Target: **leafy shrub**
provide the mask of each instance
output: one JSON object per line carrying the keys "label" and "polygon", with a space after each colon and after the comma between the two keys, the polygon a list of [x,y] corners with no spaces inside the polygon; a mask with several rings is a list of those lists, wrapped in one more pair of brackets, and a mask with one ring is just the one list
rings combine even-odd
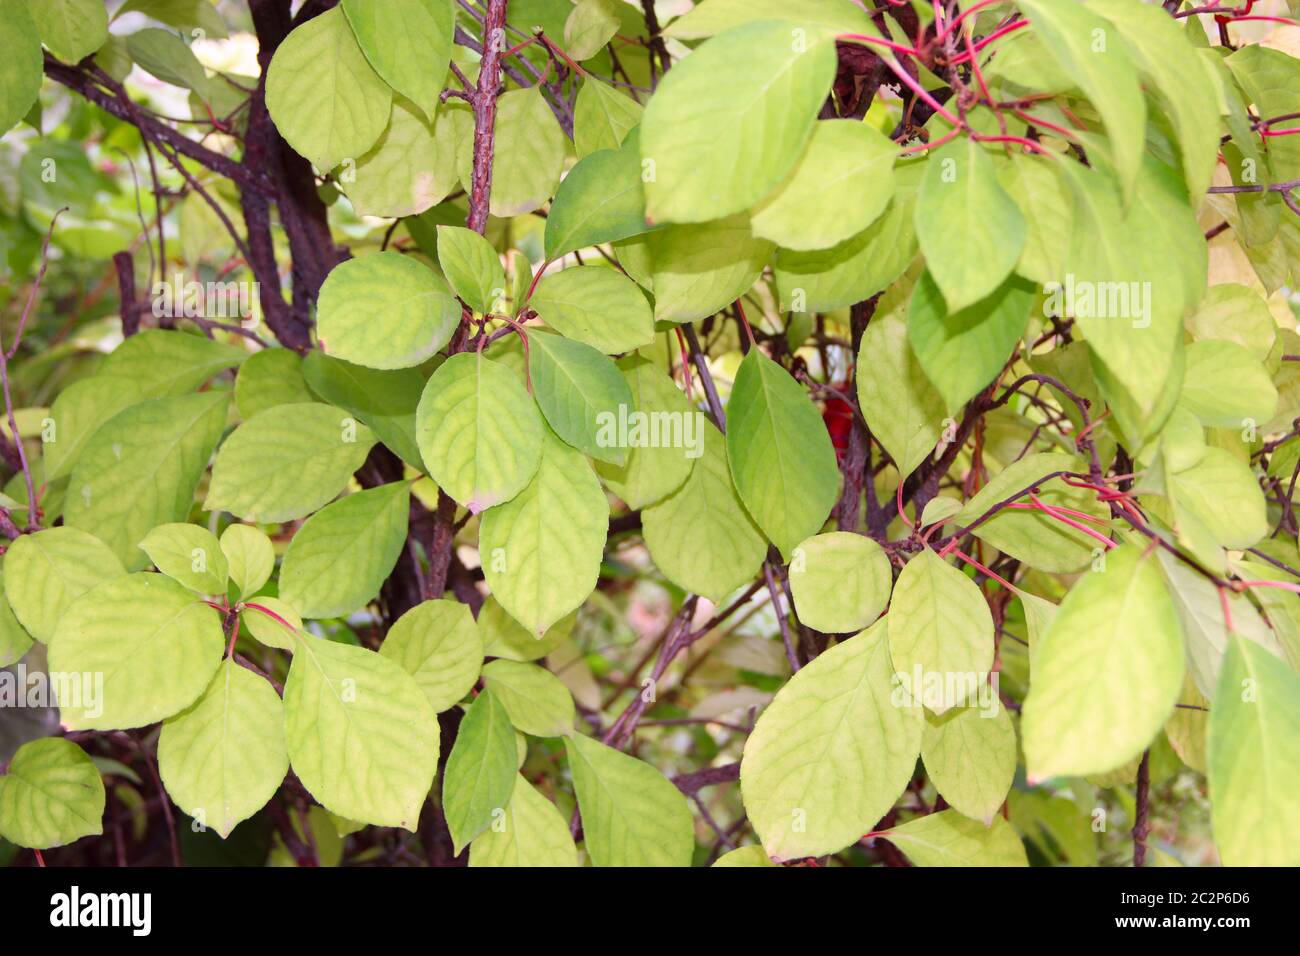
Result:
{"label": "leafy shrub", "polygon": [[[1233,864],[1300,863],[1300,566],[1294,498],[1300,466],[1300,350],[1293,291],[1300,277],[1300,71],[1295,2],[1193,5],[1115,0],[855,4],[849,0],[704,0],[696,6],[597,0],[358,0],[233,4],[125,2],[0,0],[3,249],[13,274],[0,357],[6,407],[0,664],[9,665],[0,836],[66,862],[241,861],[516,865],[1027,864],[1215,860]],[[33,731],[10,716],[53,687],[61,726]]]}

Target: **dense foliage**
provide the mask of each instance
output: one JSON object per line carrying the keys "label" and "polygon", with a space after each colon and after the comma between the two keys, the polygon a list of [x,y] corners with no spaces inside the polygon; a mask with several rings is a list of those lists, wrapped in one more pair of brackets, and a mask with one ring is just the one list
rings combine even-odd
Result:
{"label": "dense foliage", "polygon": [[1300,468],[1300,31],[1295,0],[1148,3],[1137,0],[701,0],[247,0],[0,0],[0,250],[4,251],[2,569],[0,707],[0,854],[21,861],[147,863],[598,865],[1300,864],[1300,557],[1295,495]]}

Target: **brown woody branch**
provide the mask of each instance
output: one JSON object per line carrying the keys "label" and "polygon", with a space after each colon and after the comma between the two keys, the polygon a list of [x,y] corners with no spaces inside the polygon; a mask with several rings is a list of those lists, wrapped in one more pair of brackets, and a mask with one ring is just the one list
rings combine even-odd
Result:
{"label": "brown woody branch", "polygon": [[142,133],[157,141],[165,142],[175,150],[211,170],[230,179],[242,188],[250,189],[274,198],[274,186],[265,175],[245,167],[228,157],[204,146],[139,110],[121,87],[105,75],[93,75],[82,67],[65,64],[46,53],[44,67],[46,76],[74,91],[112,115],[140,129]]}

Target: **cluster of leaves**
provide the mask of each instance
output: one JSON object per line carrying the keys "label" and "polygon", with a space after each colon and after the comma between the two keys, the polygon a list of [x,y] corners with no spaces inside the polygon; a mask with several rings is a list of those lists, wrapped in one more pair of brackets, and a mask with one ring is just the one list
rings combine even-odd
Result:
{"label": "cluster of leaves", "polygon": [[[127,0],[110,21],[101,0],[0,0],[0,129],[46,127],[57,103],[60,135],[14,133],[19,190],[4,210],[10,266],[38,273],[1,364],[7,409],[0,665],[47,654],[64,734],[24,744],[0,777],[0,837],[39,851],[103,832],[106,773],[140,801],[125,755],[139,753],[195,827],[227,837],[246,819],[272,817],[284,858],[374,860],[469,858],[471,865],[766,865],[811,859],[927,865],[1095,862],[1109,820],[1131,818],[1134,862],[1147,860],[1154,785],[1208,791],[1217,856],[1236,865],[1300,862],[1300,565],[1294,497],[1300,466],[1300,338],[1288,297],[1300,273],[1300,60],[1295,10],[1110,0],[855,3],[850,0],[705,0],[681,17],[615,0],[359,0],[249,3],[263,71],[210,70],[190,42],[229,32],[206,0]],[[70,347],[30,315],[45,271],[47,230],[60,261],[113,258],[121,306]],[[195,278],[256,286],[250,323],[173,294],[140,300],[135,282],[167,275],[169,229]],[[77,141],[94,128],[97,148],[147,160],[153,196],[106,182]],[[1162,860],[1197,852],[1173,827],[1158,832]],[[7,359],[27,392],[53,401],[15,408]]]}

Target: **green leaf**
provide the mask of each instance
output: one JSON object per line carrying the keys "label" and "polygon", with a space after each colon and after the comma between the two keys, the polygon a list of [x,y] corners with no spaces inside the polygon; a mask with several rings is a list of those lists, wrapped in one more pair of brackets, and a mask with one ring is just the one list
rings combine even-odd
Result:
{"label": "green leaf", "polygon": [[718,603],[757,574],[767,553],[767,542],[743,506],[732,481],[724,438],[713,425],[707,423],[703,427],[703,455],[697,459],[687,481],[669,496],[642,511],[642,526],[646,546],[656,566],[672,582]]}
{"label": "green leaf", "polygon": [[300,526],[285,554],[280,573],[280,596],[308,619],[346,616],[374,599],[401,554],[408,530],[409,482],[399,481],[351,494],[321,509]]}
{"label": "green leaf", "polygon": [[919,708],[892,701],[892,676],[886,624],[882,621],[820,655],[793,676],[759,718],[744,747],[740,780],[745,809],[769,857],[782,861],[834,853],[856,842],[891,808],[910,780],[919,754],[923,724]]}
{"label": "green leaf", "polygon": [[[1156,252],[1178,248],[1170,239],[1188,224],[1170,210],[1155,215],[1135,202],[1125,215],[1112,179],[1102,173],[1066,161],[1058,167],[1066,172],[1074,194],[1073,234],[1064,281],[1048,285],[1044,314],[1074,315],[1091,351],[1093,372],[1125,439],[1136,448],[1161,426],[1177,398],[1177,387],[1182,371],[1182,313],[1187,305],[1180,271],[1169,267],[1176,257]],[[1198,227],[1190,224],[1196,231],[1193,240],[1204,242]]]}
{"label": "green leaf", "polygon": [[325,401],[347,411],[374,431],[375,435],[404,461],[419,470],[423,467],[416,438],[416,410],[425,385],[425,378],[415,369],[375,370],[330,357],[313,349],[303,362],[303,375],[313,391]]}
{"label": "green leaf", "polygon": [[18,620],[31,636],[42,643],[48,643],[53,637],[61,618],[78,596],[108,580],[123,576],[126,572],[120,560],[106,545],[92,535],[70,527],[57,527],[18,537],[9,547],[4,564],[4,587],[8,602]]}
{"label": "green leaf", "polygon": [[224,39],[229,35],[220,15],[207,0],[128,0],[114,13],[114,21],[129,12],[140,12],[153,19],[180,30],[201,29],[209,38]]}
{"label": "green leaf", "polygon": [[457,152],[465,111],[453,107],[440,109],[435,119],[427,119],[412,102],[399,94],[395,94],[387,127],[371,149],[356,160],[354,169],[346,168],[340,178],[340,186],[359,215],[398,217],[418,215],[444,200],[455,189],[458,179]]}
{"label": "green leaf", "polygon": [[43,57],[40,37],[29,13],[25,0],[0,0],[0,46],[7,54],[0,63],[0,133],[6,132],[22,120],[37,102],[43,79]]}
{"label": "green leaf", "polygon": [[689,866],[694,848],[694,827],[690,810],[682,793],[654,767],[588,737],[576,734],[564,738],[582,819],[585,848],[597,867],[638,867]]}
{"label": "green leaf", "polygon": [[772,243],[752,237],[746,216],[733,217],[703,224],[671,225],[648,234],[646,241],[653,273],[654,317],[657,321],[688,322],[706,318],[732,303],[752,286],[770,259],[773,248]]}
{"label": "green leaf", "polygon": [[443,810],[456,854],[472,840],[489,827],[498,816],[504,814],[517,780],[515,733],[506,710],[490,689],[484,689],[475,699],[462,720],[444,772],[443,787]]}
{"label": "green leaf", "polygon": [[728,404],[729,419],[726,440],[729,463],[738,494],[757,525],[788,559],[795,546],[821,529],[839,496],[840,477],[834,449],[820,415],[802,387],[782,368],[756,347],[752,347],[739,367]]}
{"label": "green leaf", "polygon": [[565,22],[564,31],[564,44],[568,53],[578,61],[590,59],[604,47],[618,30],[620,23],[614,0],[578,0]]}
{"label": "green leaf", "polygon": [[437,109],[452,50],[455,10],[452,0],[343,0],[341,5],[358,43],[371,67],[393,89],[411,100],[427,117],[432,117]]}
{"label": "green leaf", "polygon": [[285,778],[289,764],[285,740],[283,703],[265,679],[227,658],[204,693],[192,707],[163,723],[158,742],[158,768],[169,796],[200,826],[211,826],[224,840],[237,824],[256,813],[269,801]]}
{"label": "green leaf", "polygon": [[683,16],[676,19],[663,31],[663,35],[684,40],[708,37],[757,20],[788,20],[825,27],[838,33],[857,33],[875,35],[876,31],[870,15],[850,0],[800,0],[793,4],[786,0],[704,0]]}
{"label": "green leaf", "polygon": [[986,79],[995,93],[1021,94],[1029,90],[1046,93],[1077,93],[1078,87],[1040,38],[1034,31],[1022,31],[1006,38],[998,47],[997,55],[984,69]]}
{"label": "green leaf", "polygon": [[1146,109],[1137,74],[1119,29],[1080,3],[1060,3],[1053,0],[1025,0],[1020,5],[1046,49],[1063,70],[1076,82],[1100,113],[1114,156],[1114,161],[1126,198],[1132,196],[1141,164],[1145,138]]}
{"label": "green leaf", "polygon": [[190,514],[194,493],[225,425],[229,392],[212,391],[179,397],[154,399],[129,407],[100,428],[89,441],[74,468],[68,488],[64,524],[90,532],[107,544],[129,571],[146,566],[147,558],[137,545],[158,524],[185,520]]}
{"label": "green leaf", "polygon": [[505,311],[503,304],[506,293],[506,284],[503,266],[495,249],[484,237],[465,227],[438,225],[437,230],[437,247],[439,263],[443,269],[453,292],[475,311],[481,313]]}
{"label": "green leaf", "polygon": [[528,304],[546,324],[567,337],[586,344],[606,354],[630,352],[654,341],[654,321],[649,304],[636,284],[614,269],[593,265],[568,268],[543,277]]}
{"label": "green leaf", "polygon": [[1206,65],[1175,20],[1164,11],[1152,6],[1116,0],[1090,0],[1088,7],[1119,28],[1134,63],[1140,70],[1144,79],[1158,90],[1177,135],[1184,177],[1189,193],[1198,203],[1210,183],[1217,160],[1220,118],[1217,107],[1216,85]]}
{"label": "green leaf", "polygon": [[653,175],[645,182],[648,218],[655,222],[703,222],[743,212],[771,193],[798,162],[834,77],[837,59],[832,31],[771,21],[747,24],[705,42],[663,76],[646,109],[641,129],[641,156],[653,162]]}
{"label": "green leaf", "polygon": [[[1300,669],[1300,596],[1284,588],[1272,587],[1253,588],[1252,594],[1258,601],[1287,660],[1294,669]],[[1242,577],[1248,577],[1253,580],[1263,580],[1295,582],[1290,572],[1265,561],[1234,561],[1234,566],[1240,569]]]}
{"label": "green leaf", "polygon": [[994,164],[984,146],[969,137],[960,137],[932,153],[917,198],[915,214],[916,232],[927,263],[927,272],[942,295],[948,311],[956,314],[991,296],[1005,281],[1017,264],[1025,244],[1027,228],[1019,207],[999,182]]}
{"label": "green leaf", "polygon": [[23,628],[14,614],[9,601],[3,591],[3,579],[0,577],[0,667],[7,667],[21,660],[31,648],[33,641],[31,637]]}
{"label": "green leaf", "polygon": [[221,446],[214,462],[211,482],[203,507],[209,511],[226,511],[251,522],[279,522],[305,517],[337,497],[347,486],[353,473],[361,467],[376,440],[370,430],[340,409],[317,402],[278,405],[259,414],[238,427]]}
{"label": "green leaf", "polygon": [[988,827],[1007,796],[1015,773],[1017,758],[1016,734],[1010,716],[995,696],[990,708],[955,708],[939,717],[927,715],[921,743],[921,755],[926,771],[937,790],[953,808]]}
{"label": "green leaf", "polygon": [[95,378],[128,379],[140,388],[144,397],[163,397],[184,395],[193,391],[223,370],[236,366],[249,357],[247,351],[186,333],[153,329],[142,331],[128,338],[104,359]]}
{"label": "green leaf", "polygon": [[1204,775],[1207,769],[1207,733],[1209,713],[1209,701],[1200,694],[1189,678],[1185,682],[1180,697],[1180,704],[1166,723],[1165,733],[1171,747],[1185,765]]}
{"label": "green leaf", "polygon": [[526,487],[539,467],[543,441],[543,422],[535,404],[516,375],[504,365],[476,354],[458,353],[441,365],[428,381],[417,409],[417,442],[430,476],[449,496],[476,514],[515,497]]}
{"label": "green leaf", "polygon": [[[1214,697],[1225,653],[1233,634],[1256,643],[1278,657],[1283,657],[1283,652],[1272,630],[1246,594],[1228,593],[1221,596],[1218,587],[1201,573],[1161,549],[1157,554],[1179,617],[1185,646],[1188,675],[1197,691],[1209,701]],[[1260,588],[1257,592],[1262,604],[1275,589]],[[1225,606],[1231,622],[1225,620]],[[1273,609],[1265,605],[1265,610],[1271,613]]]}
{"label": "green leaf", "polygon": [[291,768],[314,798],[334,814],[360,822],[415,831],[422,806],[431,789],[440,749],[437,719],[414,680],[396,664],[375,652],[302,634],[295,640],[295,651],[284,689],[285,735]]}
{"label": "green leaf", "polygon": [[61,391],[51,406],[49,414],[53,427],[42,446],[46,480],[51,482],[69,474],[89,440],[100,427],[120,412],[146,397],[144,388],[130,378],[100,374],[76,382]]}
{"label": "green leaf", "polygon": [[489,595],[480,610],[476,623],[483,647],[484,655],[514,661],[531,661],[545,657],[566,641],[572,632],[578,615],[576,611],[563,618],[550,627],[543,635],[536,635],[513,619],[493,596]]}
{"label": "green leaf", "polygon": [[277,406],[315,401],[302,375],[302,357],[287,348],[267,348],[250,356],[242,366],[236,379],[234,392],[235,402],[241,419],[246,421],[259,413]]}
{"label": "green leaf", "polygon": [[804,625],[825,633],[843,633],[859,631],[875,621],[885,609],[892,585],[892,570],[888,557],[880,546],[866,536],[850,532],[829,532],[806,539],[794,550],[789,570],[789,580],[797,615]]}
{"label": "green leaf", "polygon": [[1294,798],[1300,766],[1300,676],[1256,645],[1234,637],[1229,642],[1214,703],[1209,715],[1208,780],[1215,842],[1224,866],[1295,866],[1300,859],[1300,806]]}
{"label": "green leaf", "polygon": [[[108,39],[93,57],[93,63],[118,83],[124,83],[134,68],[134,63],[130,57],[124,37],[110,34]],[[193,0],[197,4],[204,0]]]}
{"label": "green leaf", "polygon": [[1197,310],[1186,318],[1186,328],[1196,340],[1210,339],[1231,341],[1246,348],[1257,358],[1262,360],[1267,358],[1277,337],[1278,329],[1265,299],[1255,290],[1238,284],[1226,283],[1212,286],[1208,289]]}
{"label": "green leaf", "polygon": [[[994,648],[993,621],[983,594],[971,579],[928,548],[909,560],[896,581],[890,607],[889,646],[894,668],[905,677],[904,686],[916,701],[938,715],[952,707],[971,703],[993,664]],[[943,693],[932,693],[935,676],[942,678]]]}
{"label": "green leaf", "polygon": [[[517,216],[537,209],[553,195],[559,182],[567,150],[567,139],[538,88],[534,86],[510,91],[499,97],[492,166],[490,214],[499,217]],[[459,159],[459,171],[462,184],[472,183],[473,150],[463,147]]]}
{"label": "green leaf", "polygon": [[1229,341],[1212,339],[1191,343],[1186,350],[1186,361],[1180,403],[1206,426],[1240,429],[1250,423],[1261,424],[1269,421],[1277,409],[1278,393],[1262,361],[1243,346]]}
{"label": "green leaf", "polygon": [[596,586],[607,533],[609,504],[589,463],[582,454],[566,445],[548,431],[543,440],[540,464],[531,482],[513,500],[487,511],[480,524],[480,547],[486,581],[492,593],[513,618],[539,636],[545,633],[553,624],[581,605]]}
{"label": "green leaf", "polygon": [[163,82],[191,90],[206,100],[210,80],[203,66],[187,44],[173,32],[157,28],[146,28],[126,37],[127,50],[132,60],[147,72]]}
{"label": "green leaf", "polygon": [[505,660],[494,660],[483,666],[482,674],[485,686],[492,691],[505,709],[513,726],[524,733],[542,737],[562,736],[573,732],[575,712],[572,696],[563,683],[547,670],[537,665]]}
{"label": "green leaf", "polygon": [[49,647],[50,670],[80,676],[80,692],[59,701],[63,726],[77,730],[121,730],[144,726],[173,715],[193,703],[204,691],[219,666],[225,643],[220,615],[180,584],[160,574],[140,573],[113,578],[82,594],[63,615]]}
{"label": "green leaf", "polygon": [[960,866],[992,867],[997,866],[1028,866],[1025,849],[1014,829],[1002,817],[994,817],[990,826],[968,818],[952,809],[919,817],[879,834],[898,846],[915,865],[947,867]]}
{"label": "green leaf", "polygon": [[1140,545],[1124,545],[1107,553],[1104,570],[1087,573],[1071,588],[1034,652],[1032,685],[1022,713],[1023,748],[1031,781],[1061,775],[1082,775],[1106,772],[1130,760],[1144,750],[1169,717],[1182,685],[1184,665],[1178,618],[1156,560],[1145,556]]}
{"label": "green leaf", "polygon": [[931,499],[925,506],[921,515],[920,526],[924,528],[934,525],[941,526],[946,523],[962,510],[962,505],[960,501],[949,497],[940,496]]}
{"label": "green leaf", "polygon": [[395,252],[383,252],[345,261],[333,269],[322,284],[318,306],[318,333],[322,347],[332,356],[374,369],[395,369],[419,365],[446,345],[461,319],[460,308],[441,276],[416,260]]}
{"label": "green leaf", "polygon": [[[1222,61],[1243,92],[1245,101],[1254,107],[1257,115],[1262,118],[1281,117],[1296,111],[1298,106],[1295,82],[1296,59],[1291,51],[1250,42]],[[1289,136],[1269,139],[1267,151],[1258,151],[1274,181],[1285,181],[1300,175],[1300,146],[1291,141]],[[1239,119],[1233,138],[1248,155],[1256,155],[1248,113]]]}
{"label": "green leaf", "polygon": [[715,867],[759,867],[772,868],[776,866],[767,855],[760,845],[748,845],[724,853],[711,865]]}
{"label": "green leaf", "polygon": [[258,529],[248,525],[232,524],[224,530],[218,542],[227,562],[229,576],[239,590],[241,597],[251,596],[265,584],[274,568],[275,557],[273,544],[267,535]]}
{"label": "green leaf", "polygon": [[997,163],[998,180],[1016,202],[1025,222],[1025,242],[1015,269],[1016,273],[1041,285],[1055,281],[1065,273],[1065,259],[1069,251],[1073,210],[1073,198],[1054,161],[1016,151]]}
{"label": "green leaf", "polygon": [[966,308],[955,312],[946,304],[933,275],[927,270],[917,282],[907,313],[908,337],[917,358],[929,379],[944,399],[950,413],[956,412],[971,398],[994,381],[1025,332],[1035,298],[1034,285],[1026,280],[1013,276],[989,295]]}
{"label": "green leaf", "polygon": [[199,594],[225,596],[228,578],[228,562],[218,540],[210,531],[197,525],[182,523],[171,523],[154,527],[139,544],[159,571]]}
{"label": "green leaf", "polygon": [[1254,545],[1268,533],[1266,506],[1262,491],[1250,468],[1232,453],[1216,447],[1209,447],[1196,465],[1166,476],[1166,491],[1172,503],[1180,542],[1187,546],[1208,567],[1221,568],[1225,565],[1221,548],[1243,549]]}
{"label": "green leaf", "polygon": [[626,439],[627,457],[621,466],[597,461],[596,469],[606,486],[634,510],[661,500],[682,486],[691,472],[695,461],[703,452],[705,419],[663,371],[649,360],[630,354],[617,362],[632,397],[624,429],[624,416],[618,419],[619,440]]}
{"label": "green leaf", "polygon": [[291,651],[295,649],[295,637],[303,631],[303,622],[296,610],[277,598],[258,595],[254,601],[245,606],[240,618],[241,624],[255,639],[265,646]]}
{"label": "green leaf", "polygon": [[[1004,509],[976,527],[971,533],[987,543],[1036,569],[1052,573],[1073,573],[1092,561],[1101,545],[1096,539],[1040,512]],[[1028,489],[1036,489],[1038,497],[1049,507],[1060,507],[1108,520],[1110,511],[1089,490],[1073,488],[1050,476],[1058,472],[1079,472],[1088,470],[1082,458],[1062,453],[1028,454],[1004,468],[961,508],[954,518],[956,524],[963,527],[973,524],[1001,502]]]}
{"label": "green leaf", "polygon": [[380,648],[380,654],[394,661],[413,677],[434,711],[440,713],[447,710],[465,697],[477,682],[483,661],[483,645],[468,606],[455,601],[438,599],[422,602],[402,615],[390,628]]}
{"label": "green leaf", "polygon": [[393,91],[369,65],[342,10],[335,7],[301,24],[279,45],[266,71],[265,104],[276,126],[289,145],[322,172],[328,172],[345,159],[362,157],[377,141],[388,123]]}
{"label": "green leaf", "polygon": [[59,59],[74,64],[98,50],[108,38],[108,20],[106,8],[99,0],[38,0],[27,5],[44,45]]}
{"label": "green leaf", "polygon": [[[577,155],[580,160],[600,150],[617,150],[623,143],[629,132],[640,123],[644,107],[628,96],[594,77],[587,77],[581,84],[574,106],[574,141]],[[637,155],[637,167],[641,164]]]}
{"label": "green leaf", "polygon": [[547,422],[561,439],[589,456],[617,465],[625,462],[628,449],[618,442],[617,425],[621,414],[625,416],[634,406],[631,390],[612,360],[590,346],[558,335],[536,331],[529,336],[529,367],[536,400]]}
{"label": "green leaf", "polygon": [[753,235],[773,241],[784,248],[800,250],[824,249],[849,239],[875,221],[889,204],[894,188],[892,169],[899,148],[885,135],[857,120],[833,120],[816,123],[804,154],[782,185],[756,208],[752,217]]}
{"label": "green leaf", "polygon": [[829,249],[804,252],[780,250],[774,268],[782,308],[797,312],[827,311],[848,306],[871,297],[893,284],[915,259],[919,247],[915,236],[914,215],[917,176],[925,165],[913,163],[895,169],[896,190],[894,199],[879,218],[861,233]]}
{"label": "green leaf", "polygon": [[635,148],[625,146],[619,149],[603,149],[590,153],[575,165],[560,184],[548,214],[544,235],[546,256],[552,260],[586,247],[638,235],[650,229],[644,217],[644,197],[640,174],[640,158]]}
{"label": "green leaf", "polygon": [[15,844],[36,849],[43,849],[70,844],[84,837],[101,835],[106,796],[100,773],[91,759],[78,745],[64,738],[48,737],[24,743],[14,756],[7,773],[0,777],[0,836]]}
{"label": "green leaf", "polygon": [[556,807],[521,775],[516,780],[503,817],[471,842],[469,867],[577,867],[577,851],[566,822]]}
{"label": "green leaf", "polygon": [[943,398],[930,381],[911,348],[905,319],[896,310],[873,318],[863,333],[857,361],[856,387],[860,407],[873,436],[881,443],[903,476],[908,475],[935,450],[943,431],[946,408]]}

